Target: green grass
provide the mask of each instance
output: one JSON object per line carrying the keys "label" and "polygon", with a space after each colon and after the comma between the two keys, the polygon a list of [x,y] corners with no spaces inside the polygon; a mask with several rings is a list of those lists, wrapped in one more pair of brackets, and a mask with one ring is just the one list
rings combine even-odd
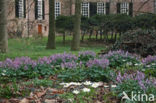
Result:
{"label": "green grass", "polygon": [[[64,53],[64,52],[77,54],[79,51],[70,51],[70,43],[72,39],[71,35],[66,37],[66,42],[64,45],[62,42],[62,36],[57,36],[56,39],[56,49],[54,50],[46,50],[47,37],[41,38],[30,38],[28,39],[24,38],[20,39],[9,39],[9,44],[8,42],[9,48],[9,49],[8,53],[4,54],[0,54],[0,60],[5,60],[7,58],[12,58],[24,56],[28,56],[32,58],[32,59],[36,59],[40,57],[47,56],[49,56],[53,54],[60,53]],[[100,52],[100,50],[105,49],[105,45],[101,43],[90,42],[81,43],[81,45],[80,51],[82,51],[91,50],[95,52]],[[87,37],[84,38],[87,39]]]}

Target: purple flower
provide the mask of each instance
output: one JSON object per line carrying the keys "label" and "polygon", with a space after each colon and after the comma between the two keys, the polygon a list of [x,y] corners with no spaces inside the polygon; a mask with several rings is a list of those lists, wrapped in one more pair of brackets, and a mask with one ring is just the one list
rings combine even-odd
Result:
{"label": "purple flower", "polygon": [[94,67],[103,68],[103,69],[107,67],[109,64],[109,60],[107,59],[96,59],[88,61],[86,65],[88,65],[86,66],[90,68]]}
{"label": "purple flower", "polygon": [[[106,54],[104,55],[100,55],[100,58],[109,58],[116,55],[119,55],[126,58],[128,57],[135,58],[138,60],[140,57],[135,54],[130,54],[129,52],[121,51],[123,50],[118,50],[116,51],[110,51]],[[116,56],[116,60],[118,57],[119,56]]]}
{"label": "purple flower", "polygon": [[136,73],[130,74],[124,73],[122,76],[120,72],[118,74],[116,78],[117,84],[120,84],[130,80],[132,80],[136,82],[137,82],[141,89],[145,91],[146,89],[152,86],[156,86],[156,79],[151,78],[153,79],[149,79],[147,78],[146,80],[145,75],[145,74],[141,72],[137,71]]}
{"label": "purple flower", "polygon": [[61,63],[61,67],[64,68],[71,69],[75,69],[77,67],[77,63],[73,61],[71,62],[69,62]]}
{"label": "purple flower", "polygon": [[142,62],[144,65],[149,64],[153,62],[156,62],[156,56],[149,56],[146,58],[142,59]]}
{"label": "purple flower", "polygon": [[79,52],[79,53],[78,57],[83,56],[83,57],[87,56],[96,57],[96,53],[91,51],[87,51],[83,52]]}
{"label": "purple flower", "polygon": [[49,57],[49,59],[50,59],[52,64],[56,65],[60,65],[62,63],[74,61],[78,60],[76,59],[78,58],[74,55],[65,53],[63,54],[56,54]]}

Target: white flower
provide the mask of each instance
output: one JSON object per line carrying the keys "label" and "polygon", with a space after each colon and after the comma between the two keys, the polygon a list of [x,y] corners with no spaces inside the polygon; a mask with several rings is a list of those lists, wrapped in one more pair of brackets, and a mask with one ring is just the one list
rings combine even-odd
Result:
{"label": "white flower", "polygon": [[156,65],[155,63],[152,63],[152,65]]}
{"label": "white flower", "polygon": [[67,83],[63,86],[66,88],[70,86],[70,85],[71,84]]}
{"label": "white flower", "polygon": [[96,88],[100,86],[99,83],[93,83],[91,86],[91,87]]}
{"label": "white flower", "polygon": [[110,87],[106,85],[103,87],[107,88]]}
{"label": "white flower", "polygon": [[112,85],[112,88],[116,88],[117,86],[116,85]]}
{"label": "white flower", "polygon": [[83,92],[90,92],[90,89],[88,88],[83,88],[83,90],[82,88]]}
{"label": "white flower", "polygon": [[3,72],[6,72],[6,70],[3,70]]}
{"label": "white flower", "polygon": [[71,85],[81,86],[80,85],[82,84],[78,82],[79,83],[73,82],[68,83]]}
{"label": "white flower", "polygon": [[132,64],[132,62],[128,62],[127,65],[131,66]]}
{"label": "white flower", "polygon": [[89,81],[87,81],[82,84],[86,85],[88,85],[86,86],[93,84]]}
{"label": "white flower", "polygon": [[150,68],[152,66],[148,65],[146,67]]}
{"label": "white flower", "polygon": [[60,83],[60,85],[66,85],[66,83]]}
{"label": "white flower", "polygon": [[74,94],[78,94],[81,93],[77,90],[74,90],[73,92]]}
{"label": "white flower", "polygon": [[6,74],[2,73],[3,76],[6,76],[4,75]]}
{"label": "white flower", "polygon": [[68,99],[70,102],[73,102],[74,100],[75,99],[72,98]]}
{"label": "white flower", "polygon": [[136,66],[140,65],[136,63],[135,66]]}
{"label": "white flower", "polygon": [[126,60],[123,59],[124,63]]}

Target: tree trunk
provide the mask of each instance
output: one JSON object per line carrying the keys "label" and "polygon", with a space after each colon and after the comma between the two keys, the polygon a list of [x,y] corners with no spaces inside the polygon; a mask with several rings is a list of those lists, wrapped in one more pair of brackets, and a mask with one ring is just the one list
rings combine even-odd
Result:
{"label": "tree trunk", "polygon": [[65,31],[63,34],[63,45],[65,45],[65,41],[67,32]]}
{"label": "tree trunk", "polygon": [[81,18],[81,0],[76,0],[75,3],[76,7],[75,5],[75,14],[74,27],[74,31],[72,43],[71,48],[71,50],[79,50],[80,48],[80,32]]}
{"label": "tree trunk", "polygon": [[48,38],[47,47],[45,48],[50,49],[56,49],[55,36],[55,0],[49,0],[49,31]]}
{"label": "tree trunk", "polygon": [[8,48],[8,40],[7,25],[7,10],[6,12],[7,8],[7,3],[6,5],[7,1],[8,0],[0,0],[0,52],[3,53],[7,52]]}

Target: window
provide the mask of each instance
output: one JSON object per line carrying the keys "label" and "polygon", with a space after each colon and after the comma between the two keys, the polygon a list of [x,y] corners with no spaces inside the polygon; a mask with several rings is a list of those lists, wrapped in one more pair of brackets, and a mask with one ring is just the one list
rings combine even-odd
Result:
{"label": "window", "polygon": [[156,0],[154,0],[154,13],[156,13]]}
{"label": "window", "polygon": [[61,14],[61,3],[59,2],[55,2],[55,18]]}
{"label": "window", "polygon": [[15,7],[16,11],[16,17],[21,18],[25,18],[25,0],[16,0],[16,9]]}
{"label": "window", "polygon": [[97,5],[97,14],[106,14],[106,3],[100,2],[98,2]]}
{"label": "window", "polygon": [[19,0],[19,18],[24,18],[24,0]]}
{"label": "window", "polygon": [[37,8],[37,10],[38,18],[36,19],[41,20],[43,19],[43,0],[38,0],[37,5],[38,10]]}
{"label": "window", "polygon": [[87,2],[85,2],[81,4],[81,14],[86,17],[89,17],[89,3]]}
{"label": "window", "polygon": [[129,3],[123,2],[125,3],[121,3],[120,6],[120,12],[121,14],[125,14],[129,15]]}

